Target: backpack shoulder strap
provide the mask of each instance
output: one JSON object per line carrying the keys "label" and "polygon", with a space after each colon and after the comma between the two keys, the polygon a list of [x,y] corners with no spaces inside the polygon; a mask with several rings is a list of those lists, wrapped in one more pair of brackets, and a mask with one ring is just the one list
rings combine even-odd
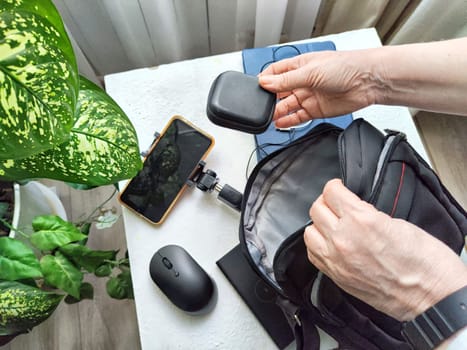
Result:
{"label": "backpack shoulder strap", "polygon": [[371,195],[372,189],[373,178],[376,172],[379,157],[384,146],[385,136],[377,129],[363,119],[356,119],[340,134],[338,142],[338,149],[341,167],[342,178],[347,188],[364,199]]}
{"label": "backpack shoulder strap", "polygon": [[319,350],[320,346],[320,337],[314,321],[310,316],[310,313],[306,312],[300,307],[296,305],[289,300],[282,297],[278,296],[275,303],[280,307],[286,318],[294,334],[296,343],[296,350]]}

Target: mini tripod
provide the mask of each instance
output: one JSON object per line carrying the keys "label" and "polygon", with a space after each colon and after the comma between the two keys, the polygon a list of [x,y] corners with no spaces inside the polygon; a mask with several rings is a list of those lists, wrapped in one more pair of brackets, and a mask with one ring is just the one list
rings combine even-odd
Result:
{"label": "mini tripod", "polygon": [[[220,185],[216,172],[210,169],[204,170],[206,164],[204,161],[200,161],[197,168],[194,171],[186,183],[190,187],[196,186],[199,189],[204,192],[212,192],[214,189],[218,194],[218,199],[230,207],[238,211],[241,211],[241,206],[243,195],[228,184]],[[154,144],[160,136],[160,132],[155,132],[153,143]],[[140,152],[143,157],[147,157],[148,151]]]}
{"label": "mini tripod", "polygon": [[187,182],[188,186],[192,187],[196,185],[197,188],[204,192],[212,192],[214,189],[218,194],[218,199],[232,208],[238,211],[241,211],[241,207],[242,199],[243,195],[235,189],[228,184],[222,185],[219,184],[219,179],[217,176],[216,172],[210,169],[205,170],[206,163],[204,161],[200,161],[197,168]]}

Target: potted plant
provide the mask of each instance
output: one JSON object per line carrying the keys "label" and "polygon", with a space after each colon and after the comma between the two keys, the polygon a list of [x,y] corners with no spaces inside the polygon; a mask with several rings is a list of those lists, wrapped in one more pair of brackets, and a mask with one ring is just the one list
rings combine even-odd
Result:
{"label": "potted plant", "polygon": [[116,183],[120,180],[133,177],[142,166],[135,130],[126,115],[112,99],[96,85],[79,75],[74,53],[60,16],[51,0],[32,1],[24,0],[1,0],[0,5],[0,181],[0,220],[4,231],[16,230],[16,238],[4,236],[0,238],[0,340],[29,330],[47,318],[62,299],[75,302],[92,296],[92,286],[83,281],[83,271],[108,277],[114,268],[121,272],[108,280],[107,289],[114,298],[132,297],[127,258],[116,259],[116,251],[94,251],[86,246],[89,223],[84,222],[77,226],[54,216],[41,216],[32,221],[33,233],[25,233],[12,226],[13,209],[11,185],[29,179],[48,178],[91,187]]}

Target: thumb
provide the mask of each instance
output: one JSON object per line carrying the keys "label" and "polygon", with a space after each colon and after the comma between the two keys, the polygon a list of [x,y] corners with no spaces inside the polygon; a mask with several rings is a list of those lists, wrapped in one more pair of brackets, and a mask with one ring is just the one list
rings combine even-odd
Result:
{"label": "thumb", "polygon": [[306,74],[299,69],[290,71],[280,74],[273,75],[269,74],[259,75],[259,84],[265,89],[275,93],[291,91],[297,88],[307,87],[308,84],[305,78]]}
{"label": "thumb", "polygon": [[334,179],[327,182],[323,190],[323,198],[328,207],[339,217],[344,216],[346,212],[360,208],[363,203],[360,198],[346,187],[344,185],[341,179]]}

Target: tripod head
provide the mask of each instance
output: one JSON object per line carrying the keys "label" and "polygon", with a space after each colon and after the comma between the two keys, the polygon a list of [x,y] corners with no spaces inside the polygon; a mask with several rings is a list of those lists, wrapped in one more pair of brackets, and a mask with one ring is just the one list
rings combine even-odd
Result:
{"label": "tripod head", "polygon": [[222,185],[219,184],[219,179],[217,176],[216,172],[210,169],[205,170],[206,163],[204,161],[200,161],[197,168],[187,182],[188,186],[191,187],[195,186],[199,189],[204,192],[209,192],[216,191],[218,194],[218,199],[224,203],[237,211],[241,211],[241,207],[243,195],[228,184]]}

